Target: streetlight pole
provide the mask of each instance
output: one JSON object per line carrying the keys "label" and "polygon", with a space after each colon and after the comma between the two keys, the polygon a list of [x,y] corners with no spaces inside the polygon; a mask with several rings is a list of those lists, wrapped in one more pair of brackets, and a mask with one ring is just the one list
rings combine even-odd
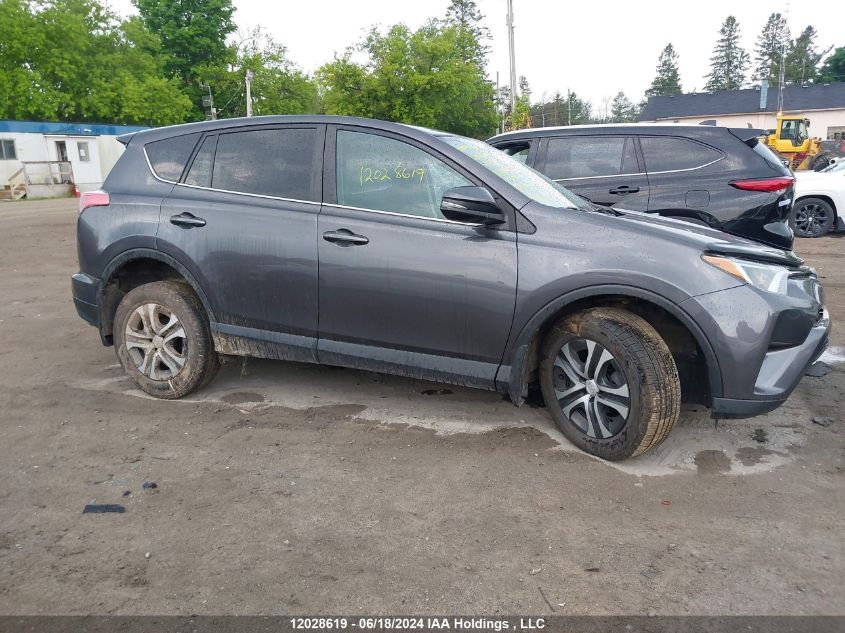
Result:
{"label": "streetlight pole", "polygon": [[513,0],[508,0],[507,5],[508,9],[507,20],[508,27],[509,47],[510,75],[511,108],[512,118],[512,127],[514,119],[516,103],[517,85],[515,62],[514,41],[514,29]]}

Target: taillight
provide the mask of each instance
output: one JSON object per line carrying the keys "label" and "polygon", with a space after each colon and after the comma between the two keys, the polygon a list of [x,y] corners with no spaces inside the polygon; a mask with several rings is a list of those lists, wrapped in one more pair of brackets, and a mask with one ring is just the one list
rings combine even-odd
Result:
{"label": "taillight", "polygon": [[734,187],[743,190],[767,192],[782,192],[787,190],[794,182],[794,178],[790,176],[779,177],[760,179],[753,179],[733,181],[728,184]]}
{"label": "taillight", "polygon": [[81,194],[79,202],[79,212],[80,214],[86,209],[90,207],[101,206],[108,206],[110,202],[110,198],[107,192],[100,190],[85,192]]}

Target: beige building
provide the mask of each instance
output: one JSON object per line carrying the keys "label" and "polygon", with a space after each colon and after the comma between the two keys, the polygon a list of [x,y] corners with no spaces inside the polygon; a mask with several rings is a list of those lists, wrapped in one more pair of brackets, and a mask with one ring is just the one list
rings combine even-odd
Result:
{"label": "beige building", "polygon": [[[778,109],[779,91],[775,89],[752,88],[743,90],[650,97],[640,117],[641,121],[665,122],[696,124],[706,121],[721,126],[773,129],[776,125],[776,116]],[[783,114],[802,114],[810,120],[810,134],[826,140],[836,140],[845,139],[845,83],[785,87],[783,93]]]}

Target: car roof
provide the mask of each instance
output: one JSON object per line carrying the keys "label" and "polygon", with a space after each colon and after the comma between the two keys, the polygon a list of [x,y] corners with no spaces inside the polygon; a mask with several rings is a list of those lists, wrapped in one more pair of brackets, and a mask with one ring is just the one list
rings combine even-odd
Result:
{"label": "car roof", "polygon": [[488,142],[510,139],[519,140],[529,138],[575,135],[582,133],[610,134],[623,132],[628,135],[639,132],[651,135],[665,135],[684,136],[701,138],[710,137],[721,134],[725,131],[731,132],[742,138],[761,135],[765,131],[751,128],[730,128],[721,126],[681,124],[651,123],[636,123],[594,124],[533,128],[509,131],[490,138]]}
{"label": "car roof", "polygon": [[394,132],[413,137],[435,137],[450,136],[449,133],[423,127],[359,117],[328,115],[269,115],[267,116],[241,117],[237,118],[210,120],[149,129],[119,136],[118,140],[125,145],[131,142],[143,144],[172,137],[215,130],[234,129],[261,125],[284,124],[329,124],[358,126]]}

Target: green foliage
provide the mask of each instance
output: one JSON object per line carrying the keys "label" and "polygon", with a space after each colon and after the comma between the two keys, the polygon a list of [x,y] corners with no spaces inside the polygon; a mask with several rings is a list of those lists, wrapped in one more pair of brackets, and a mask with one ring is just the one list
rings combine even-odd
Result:
{"label": "green foliage", "polygon": [[705,90],[709,92],[724,90],[736,90],[742,87],[745,80],[745,75],[750,63],[750,56],[740,45],[740,33],[739,26],[734,16],[728,16],[720,29],[720,37],[715,47],[711,60],[711,68],[706,80]]}
{"label": "green foliage", "polygon": [[259,27],[249,33],[233,47],[235,58],[234,64],[225,67],[208,65],[196,69],[197,79],[213,87],[218,116],[222,118],[246,116],[245,78],[247,69],[253,72],[252,89],[253,111],[254,115],[287,114],[299,114],[317,111],[317,91],[315,82],[290,62],[286,55],[286,48],[277,42]]}
{"label": "green foliage", "polygon": [[781,13],[771,13],[760,34],[755,49],[755,69],[753,79],[758,80],[768,79],[770,86],[779,86],[779,77],[783,49],[789,45],[790,35],[786,19]]}
{"label": "green foliage", "polygon": [[647,96],[669,95],[678,94],[682,92],[678,67],[678,56],[672,44],[670,42],[663,50],[660,55],[656,71],[656,75],[650,87],[646,92]]}
{"label": "green foliage", "polygon": [[191,103],[180,91],[178,84],[164,77],[161,58],[151,52],[157,49],[159,40],[136,20],[119,21],[116,16],[95,0],[1,0],[0,5],[0,33],[4,33],[0,50],[3,71],[0,75],[0,117],[23,119],[27,118],[86,122],[103,121],[160,125],[184,121]]}
{"label": "green foliage", "polygon": [[832,55],[827,58],[820,69],[818,81],[822,83],[845,82],[845,46],[836,48]]}
{"label": "green foliage", "polygon": [[178,77],[187,83],[194,78],[195,69],[223,64],[232,61],[232,50],[226,45],[226,37],[236,30],[232,17],[234,10],[231,0],[133,0],[145,26],[160,38],[162,51],[166,58],[165,69],[172,76]]}
{"label": "green foliage", "polygon": [[351,50],[320,68],[317,73],[324,110],[328,113],[364,116],[431,127],[466,135],[480,137],[491,134],[496,126],[493,87],[486,79],[483,63],[484,55],[465,54],[482,46],[472,31],[438,20],[432,20],[414,32],[402,24],[394,25],[385,34],[373,28],[357,48],[369,58],[364,64],[353,63]]}
{"label": "green foliage", "polygon": [[830,50],[829,48],[823,51],[818,50],[815,41],[817,33],[814,27],[808,25],[796,39],[791,42],[785,59],[785,83],[803,85],[814,82],[818,78],[820,61]]}
{"label": "green foliage", "polygon": [[611,105],[611,122],[617,123],[624,122],[634,122],[638,120],[639,110],[635,104],[621,91],[613,98]]}

